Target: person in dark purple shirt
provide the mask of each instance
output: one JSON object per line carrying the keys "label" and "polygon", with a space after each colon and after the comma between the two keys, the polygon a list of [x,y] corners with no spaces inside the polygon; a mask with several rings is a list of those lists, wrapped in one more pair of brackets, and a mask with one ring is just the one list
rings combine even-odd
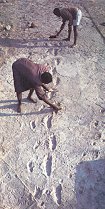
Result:
{"label": "person in dark purple shirt", "polygon": [[18,105],[17,112],[21,112],[21,108],[22,92],[27,91],[25,90],[30,90],[30,91],[27,98],[32,101],[35,102],[32,98],[33,91],[35,90],[36,94],[40,100],[42,100],[53,108],[57,114],[58,109],[59,110],[61,110],[61,107],[54,104],[50,101],[48,100],[46,95],[46,91],[49,91],[49,89],[45,84],[52,82],[52,76],[49,72],[48,67],[43,65],[34,63],[31,61],[25,58],[21,58],[19,59],[13,63],[12,68],[13,72],[14,84],[16,95],[17,93]]}
{"label": "person in dark purple shirt", "polygon": [[62,24],[59,31],[58,31],[56,35],[52,35],[48,38],[56,38],[61,32],[64,28],[66,21],[68,21],[68,38],[64,39],[66,41],[70,41],[71,31],[72,31],[72,27],[73,25],[74,37],[74,42],[72,46],[75,46],[77,41],[77,37],[78,33],[77,34],[77,29],[80,23],[82,17],[82,13],[81,10],[75,7],[71,7],[69,8],[65,8],[61,9],[57,8],[54,9],[53,12],[57,17],[61,17],[62,19]]}

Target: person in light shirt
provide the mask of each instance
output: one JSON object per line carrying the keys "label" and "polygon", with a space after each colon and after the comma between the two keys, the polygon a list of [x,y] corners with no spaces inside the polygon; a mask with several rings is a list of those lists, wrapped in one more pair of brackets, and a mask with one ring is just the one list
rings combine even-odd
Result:
{"label": "person in light shirt", "polygon": [[71,7],[69,8],[61,8],[63,9],[55,8],[53,11],[53,12],[57,17],[61,17],[62,19],[62,24],[59,31],[58,31],[56,35],[52,35],[48,38],[56,38],[61,32],[64,28],[66,21],[68,21],[68,37],[65,39],[63,40],[67,41],[71,41],[70,40],[72,29],[73,26],[74,36],[74,42],[72,46],[72,47],[76,45],[77,43],[77,38],[78,34],[77,29],[80,23],[82,17],[82,13],[81,10],[75,7]]}

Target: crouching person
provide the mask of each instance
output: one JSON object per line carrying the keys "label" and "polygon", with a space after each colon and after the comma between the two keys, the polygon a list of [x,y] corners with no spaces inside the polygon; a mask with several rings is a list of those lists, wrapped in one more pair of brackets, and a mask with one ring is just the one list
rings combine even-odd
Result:
{"label": "crouching person", "polygon": [[54,109],[57,114],[58,110],[61,110],[61,107],[54,104],[50,101],[48,99],[46,95],[46,91],[49,91],[48,87],[44,84],[50,84],[48,83],[52,82],[52,76],[48,71],[48,67],[43,65],[34,63],[31,61],[25,58],[21,58],[19,59],[13,63],[12,67],[13,73],[14,83],[15,91],[17,95],[18,103],[17,112],[21,113],[21,106],[22,96],[22,92],[27,91],[25,90],[30,90],[27,98],[33,102],[35,102],[32,98],[33,91],[35,90],[36,94],[40,100],[42,100],[49,105]]}

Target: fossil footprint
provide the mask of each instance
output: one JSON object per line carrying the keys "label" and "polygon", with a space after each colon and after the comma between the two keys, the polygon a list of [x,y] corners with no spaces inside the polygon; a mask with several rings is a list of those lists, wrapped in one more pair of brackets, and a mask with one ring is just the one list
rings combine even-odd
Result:
{"label": "fossil footprint", "polygon": [[56,188],[53,188],[53,193],[52,193],[54,200],[58,206],[59,205],[61,204],[61,195],[62,187],[60,183]]}
{"label": "fossil footprint", "polygon": [[56,138],[54,134],[53,133],[50,137],[49,146],[51,151],[55,150],[56,148]]}
{"label": "fossil footprint", "polygon": [[46,157],[45,155],[43,166],[44,166],[44,172],[47,177],[51,175],[52,163],[52,157],[49,153]]}

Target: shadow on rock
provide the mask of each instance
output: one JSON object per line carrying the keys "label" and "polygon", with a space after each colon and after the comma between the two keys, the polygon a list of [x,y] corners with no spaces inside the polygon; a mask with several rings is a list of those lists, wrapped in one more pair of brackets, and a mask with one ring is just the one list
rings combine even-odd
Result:
{"label": "shadow on rock", "polygon": [[66,46],[68,46],[68,44],[63,44],[63,46],[61,40],[43,39],[45,38],[35,39],[16,39],[4,38],[0,38],[0,45],[3,47],[7,47],[11,48],[9,47],[22,48],[41,48],[39,47],[46,48],[52,48],[50,47],[57,48],[55,47],[59,48],[63,47],[64,48]]}
{"label": "shadow on rock", "polygon": [[[27,108],[27,112],[26,113],[22,112],[23,113],[17,113],[17,103],[15,105],[14,103],[18,101],[16,100],[1,100],[0,103],[1,107],[0,105],[0,110],[2,110],[0,113],[0,117],[7,116],[17,116],[28,115],[26,116],[31,115],[37,115],[51,113],[53,112],[53,109],[49,107],[44,107],[42,110],[33,112],[30,111],[29,113],[29,108]],[[22,101],[26,103],[27,101],[28,103],[30,102],[26,99],[22,99],[24,100]],[[10,109],[14,111],[14,112],[11,113],[9,110]],[[3,111],[6,110],[6,112]],[[16,113],[14,113],[15,111]]]}

